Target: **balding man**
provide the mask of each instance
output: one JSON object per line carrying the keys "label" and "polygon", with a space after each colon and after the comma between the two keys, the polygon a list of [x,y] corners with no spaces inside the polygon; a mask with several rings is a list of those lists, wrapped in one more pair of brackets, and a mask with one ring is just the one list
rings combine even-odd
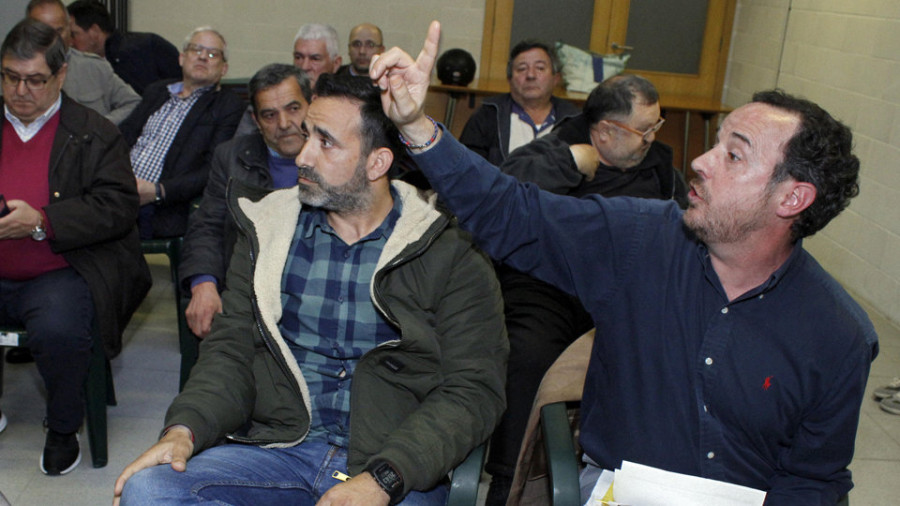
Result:
{"label": "balding man", "polygon": [[372,57],[383,52],[384,50],[382,33],[379,27],[370,23],[363,23],[356,26],[351,30],[348,45],[348,52],[351,62],[348,64],[341,66],[337,73],[340,74],[348,73],[355,76],[368,76],[368,70]]}
{"label": "balding man", "polygon": [[245,105],[237,95],[219,85],[228,68],[226,40],[219,32],[207,26],[195,29],[185,40],[179,61],[182,67],[182,80],[157,81],[146,89],[141,103],[120,127],[125,139],[131,147],[131,159],[141,200],[140,229],[142,239],[183,235],[187,228],[187,217],[191,200],[201,196],[207,181],[213,151],[221,143],[231,138],[240,120]]}

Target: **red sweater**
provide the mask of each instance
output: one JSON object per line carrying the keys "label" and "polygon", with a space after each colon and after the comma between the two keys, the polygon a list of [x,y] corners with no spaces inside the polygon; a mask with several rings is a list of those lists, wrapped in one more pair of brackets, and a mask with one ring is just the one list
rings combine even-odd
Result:
{"label": "red sweater", "polygon": [[[58,111],[27,144],[22,142],[9,121],[3,119],[2,132],[2,150],[0,150],[0,191],[7,200],[22,200],[43,213],[41,209],[49,204],[49,166],[51,149],[59,123],[59,114]],[[15,280],[27,280],[48,272],[70,266],[63,256],[52,252],[48,241],[35,241],[30,236],[20,239],[0,240],[0,278]],[[50,227],[44,214],[45,228]]]}

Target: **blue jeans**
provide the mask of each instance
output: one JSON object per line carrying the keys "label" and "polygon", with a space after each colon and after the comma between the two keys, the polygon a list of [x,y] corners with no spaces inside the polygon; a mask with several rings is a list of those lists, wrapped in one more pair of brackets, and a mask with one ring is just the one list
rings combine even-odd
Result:
{"label": "blue jeans", "polygon": [[[285,504],[313,506],[328,489],[342,482],[331,476],[334,471],[347,472],[347,453],[345,449],[325,443],[305,442],[293,447],[268,449],[249,445],[228,444],[207,449],[190,459],[185,472],[176,472],[167,464],[144,469],[133,476],[126,482],[121,501],[122,506],[168,504],[195,504],[205,502],[234,505]],[[450,490],[444,483],[426,492],[411,491],[400,504],[406,506],[436,506],[445,504]]]}
{"label": "blue jeans", "polygon": [[62,433],[71,433],[77,431],[84,417],[84,386],[90,364],[92,341],[92,324],[94,317],[94,307],[91,292],[85,280],[72,268],[64,268],[45,273],[27,281],[0,280],[0,324],[24,326],[28,334],[28,347],[34,357],[36,365],[44,381],[47,392],[47,420],[49,428]]}

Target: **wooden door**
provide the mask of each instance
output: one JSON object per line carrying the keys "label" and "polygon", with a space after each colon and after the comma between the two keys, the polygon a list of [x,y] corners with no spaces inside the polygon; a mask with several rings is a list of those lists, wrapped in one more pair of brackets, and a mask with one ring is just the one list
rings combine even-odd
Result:
{"label": "wooden door", "polygon": [[[696,97],[720,101],[724,79],[736,0],[690,0],[686,3],[692,10],[669,15],[663,12],[673,3],[669,0],[582,0],[593,5],[593,15],[585,23],[590,22],[590,50],[602,54],[618,52],[613,45],[634,46],[633,53],[653,51],[653,42],[681,52],[698,52],[693,67],[688,69],[670,69],[642,68],[636,57],[626,68],[626,72],[638,73],[653,81],[660,93],[675,96]],[[484,35],[482,49],[481,78],[504,79],[509,49],[515,41],[511,41],[516,4],[516,0],[486,0]],[[694,33],[672,31],[685,17],[694,22]],[[521,9],[531,4],[532,0],[519,0]],[[562,33],[548,41],[565,38],[565,31],[561,29]],[[688,38],[696,38],[696,44],[683,44]],[[660,41],[667,33],[672,41]],[[635,33],[629,34],[629,25]],[[642,44],[639,35],[647,42]]]}

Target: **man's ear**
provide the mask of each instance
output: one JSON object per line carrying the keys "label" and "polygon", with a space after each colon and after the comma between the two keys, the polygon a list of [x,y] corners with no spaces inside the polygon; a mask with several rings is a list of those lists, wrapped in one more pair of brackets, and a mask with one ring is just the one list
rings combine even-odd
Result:
{"label": "man's ear", "polygon": [[785,193],[779,205],[778,211],[778,215],[783,218],[792,218],[797,216],[814,203],[817,193],[816,189],[813,184],[805,182],[790,181],[787,188],[789,191]]}
{"label": "man's ear", "polygon": [[608,143],[610,139],[610,130],[608,125],[601,121],[599,121],[590,127],[589,134],[592,144],[596,147],[600,145]]}
{"label": "man's ear", "polygon": [[374,148],[367,157],[366,171],[369,180],[374,181],[386,175],[391,167],[393,162],[394,157],[392,151],[386,147]]}

